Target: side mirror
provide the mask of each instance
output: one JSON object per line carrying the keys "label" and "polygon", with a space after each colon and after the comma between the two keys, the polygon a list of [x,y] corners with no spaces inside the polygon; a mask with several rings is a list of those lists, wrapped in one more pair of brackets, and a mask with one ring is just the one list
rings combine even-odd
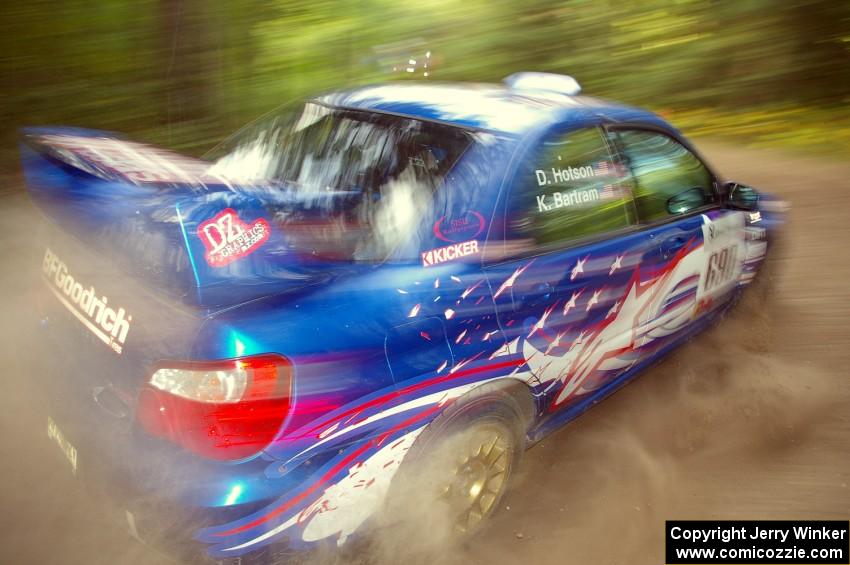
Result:
{"label": "side mirror", "polygon": [[727,183],[728,202],[730,206],[737,209],[753,211],[758,209],[759,197],[759,193],[754,188],[744,185],[736,183]]}
{"label": "side mirror", "polygon": [[704,191],[698,187],[694,187],[676,194],[667,200],[667,211],[671,214],[683,214],[700,207],[704,205],[706,201]]}

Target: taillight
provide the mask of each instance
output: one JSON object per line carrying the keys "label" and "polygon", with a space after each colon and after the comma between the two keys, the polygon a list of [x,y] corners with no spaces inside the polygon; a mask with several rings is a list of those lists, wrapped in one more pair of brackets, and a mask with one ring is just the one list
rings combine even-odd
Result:
{"label": "taillight", "polygon": [[289,410],[291,391],[291,366],[285,358],[273,354],[229,360],[198,363],[164,363],[157,368],[141,392],[136,416],[144,429],[153,435],[167,439],[205,457],[221,460],[237,460],[256,454],[270,443],[279,430]]}

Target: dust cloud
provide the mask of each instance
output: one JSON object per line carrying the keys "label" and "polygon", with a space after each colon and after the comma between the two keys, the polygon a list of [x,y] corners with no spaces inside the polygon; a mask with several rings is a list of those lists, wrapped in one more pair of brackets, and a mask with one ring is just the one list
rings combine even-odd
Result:
{"label": "dust cloud", "polygon": [[[771,257],[771,275],[723,320],[584,416],[526,452],[512,489],[485,531],[463,547],[455,546],[429,526],[410,532],[387,526],[374,541],[342,552],[322,550],[305,560],[310,563],[488,563],[553,563],[646,564],[663,562],[665,519],[847,519],[850,508],[850,380],[845,369],[850,358],[850,286],[850,249],[845,211],[850,207],[850,164],[719,145],[700,145],[710,159],[733,179],[779,194],[793,205],[780,256]],[[80,489],[55,445],[47,440],[40,377],[29,370],[29,361],[39,354],[30,319],[37,290],[40,249],[33,240],[35,216],[17,177],[5,178],[2,208],[2,322],[0,326],[5,392],[0,397],[0,505],[0,563],[66,563],[151,565],[174,562],[129,537],[120,521],[113,520]],[[411,513],[427,505],[411,504]]]}

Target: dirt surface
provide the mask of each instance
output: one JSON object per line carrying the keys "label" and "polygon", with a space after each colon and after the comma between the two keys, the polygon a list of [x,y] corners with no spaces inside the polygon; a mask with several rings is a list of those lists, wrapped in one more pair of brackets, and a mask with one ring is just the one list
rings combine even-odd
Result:
{"label": "dirt surface", "polygon": [[[771,294],[765,298],[751,296],[722,323],[697,338],[589,413],[527,452],[515,486],[488,530],[465,549],[440,554],[440,561],[451,563],[530,563],[663,564],[663,528],[665,519],[850,519],[850,326],[850,180],[850,164],[801,158],[780,153],[698,143],[711,162],[728,177],[782,195],[792,206],[781,255],[773,258]],[[46,433],[37,375],[28,372],[28,361],[35,352],[25,325],[37,287],[40,250],[32,244],[32,210],[15,176],[3,179],[0,242],[2,291],[0,349],[6,368],[0,406],[0,563],[65,563],[153,565],[172,561],[131,539],[121,524],[113,522],[94,508]]]}

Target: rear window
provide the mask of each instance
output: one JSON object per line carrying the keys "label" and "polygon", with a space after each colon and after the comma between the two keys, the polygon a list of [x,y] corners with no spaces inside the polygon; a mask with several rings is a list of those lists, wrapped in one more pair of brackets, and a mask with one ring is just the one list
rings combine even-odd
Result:
{"label": "rear window", "polygon": [[295,241],[294,245],[320,255],[371,261],[382,260],[403,246],[402,256],[417,258],[419,243],[411,239],[420,223],[430,215],[435,192],[470,143],[470,136],[462,129],[409,118],[356,110],[333,108],[310,102],[295,112],[275,115],[248,128],[224,144],[211,155],[215,162],[208,173],[254,182],[264,181],[288,198],[287,204],[276,208],[276,220]]}

